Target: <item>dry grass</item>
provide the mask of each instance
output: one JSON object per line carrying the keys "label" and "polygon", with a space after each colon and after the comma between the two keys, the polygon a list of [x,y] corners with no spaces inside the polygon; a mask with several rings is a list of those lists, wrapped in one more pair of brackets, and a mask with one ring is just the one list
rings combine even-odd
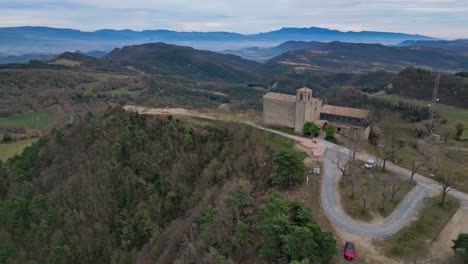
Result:
{"label": "dry grass", "polygon": [[442,230],[459,207],[459,202],[449,196],[444,206],[440,206],[441,196],[435,196],[437,197],[427,198],[424,203],[424,207],[420,213],[418,219],[392,237],[387,239],[382,242],[381,246],[387,255],[407,260],[415,259],[419,259],[423,256],[427,256],[427,251]]}
{"label": "dry grass", "polygon": [[[380,168],[370,170],[364,168],[362,162],[356,162],[351,173],[351,177],[347,176],[339,183],[342,203],[345,211],[349,215],[360,220],[371,222],[377,219],[384,218],[391,214],[408,192],[414,187],[414,183],[409,180],[394,173],[387,171],[383,172]],[[382,196],[384,184],[388,193],[386,200],[384,209],[383,210]],[[394,196],[391,200],[391,189],[392,185],[396,187],[399,185],[400,189]],[[362,200],[363,194],[368,192],[366,203],[366,209]],[[354,181],[354,191],[353,186],[350,181]]]}

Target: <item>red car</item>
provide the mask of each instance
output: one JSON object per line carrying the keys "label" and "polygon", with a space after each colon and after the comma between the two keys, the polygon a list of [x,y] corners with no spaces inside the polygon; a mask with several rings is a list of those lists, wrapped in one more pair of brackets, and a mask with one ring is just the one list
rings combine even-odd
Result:
{"label": "red car", "polygon": [[355,247],[353,242],[347,242],[345,243],[344,252],[344,258],[348,260],[353,260],[355,257]]}

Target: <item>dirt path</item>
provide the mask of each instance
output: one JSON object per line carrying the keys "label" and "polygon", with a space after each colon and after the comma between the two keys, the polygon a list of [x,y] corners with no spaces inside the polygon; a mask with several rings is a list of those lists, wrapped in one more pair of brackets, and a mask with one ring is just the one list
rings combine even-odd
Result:
{"label": "dirt path", "polygon": [[468,233],[468,208],[462,206],[454,215],[439,235],[436,241],[432,244],[430,252],[431,252],[430,261],[427,262],[432,264],[441,263],[453,263],[451,259],[453,256],[453,251],[451,247],[453,244],[452,240],[456,239],[460,233]]}

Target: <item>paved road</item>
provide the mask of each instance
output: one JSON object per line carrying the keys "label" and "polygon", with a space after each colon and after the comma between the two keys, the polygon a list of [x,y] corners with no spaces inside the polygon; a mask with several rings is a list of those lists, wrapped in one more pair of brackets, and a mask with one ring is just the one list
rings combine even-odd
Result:
{"label": "paved road", "polygon": [[323,209],[330,221],[341,229],[353,234],[361,236],[380,238],[391,236],[397,232],[411,221],[414,215],[424,199],[430,193],[430,188],[418,184],[409,192],[390,216],[386,218],[382,224],[372,224],[359,221],[352,218],[346,214],[341,206],[336,199],[337,186],[341,173],[335,164],[331,164],[331,160],[335,159],[338,151],[328,148],[323,159],[323,175],[321,189],[321,204]]}
{"label": "paved road", "polygon": [[[341,229],[353,234],[361,236],[377,238],[383,238],[388,237],[396,233],[408,224],[414,217],[418,209],[424,200],[432,190],[441,190],[440,184],[435,181],[423,176],[417,174],[413,177],[417,184],[404,198],[394,210],[391,215],[386,218],[383,223],[379,224],[366,223],[352,218],[346,214],[337,199],[338,182],[342,172],[331,161],[336,159],[337,152],[341,152],[345,154],[351,153],[349,149],[324,140],[315,139],[315,141],[326,146],[327,150],[323,158],[323,174],[321,186],[321,206],[327,216],[332,223]],[[303,145],[307,145],[309,139],[257,126],[254,126],[292,139]],[[468,195],[462,192],[453,189],[449,194],[456,198],[460,201],[462,207],[468,207]],[[410,177],[411,172],[390,162],[387,162],[387,169],[403,176]],[[355,158],[364,161],[375,157],[368,154],[357,154]]]}
{"label": "paved road", "polygon": [[[411,221],[425,197],[429,194],[431,190],[441,190],[440,184],[433,180],[418,174],[414,175],[414,179],[417,184],[405,197],[391,215],[385,219],[383,223],[379,224],[374,224],[362,222],[354,219],[346,214],[337,199],[337,184],[341,174],[336,165],[331,163],[331,160],[335,159],[338,151],[346,154],[350,153],[348,149],[324,140],[316,139],[315,141],[327,147],[326,154],[322,157],[323,165],[323,177],[321,185],[321,205],[324,211],[331,222],[341,229],[353,234],[361,236],[380,238],[384,238],[393,235],[401,229]],[[257,128],[281,135],[292,139],[304,146],[312,145],[310,139],[292,135],[274,130],[265,128],[249,122],[248,124]],[[148,109],[141,107],[128,106],[124,109],[128,111],[136,111],[142,113],[151,114],[172,113],[170,109]],[[449,194],[459,200],[462,207],[468,207],[468,194],[453,189]],[[409,178],[411,172],[388,161],[387,169]],[[175,111],[174,114],[191,115],[212,119],[216,118],[195,113],[182,109],[184,111]],[[364,161],[374,157],[368,154],[357,154],[356,158]]]}

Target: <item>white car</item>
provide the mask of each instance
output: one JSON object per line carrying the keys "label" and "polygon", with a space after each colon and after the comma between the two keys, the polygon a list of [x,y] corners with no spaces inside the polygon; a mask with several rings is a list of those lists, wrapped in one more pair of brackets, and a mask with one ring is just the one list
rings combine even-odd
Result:
{"label": "white car", "polygon": [[372,159],[370,159],[366,161],[364,165],[365,168],[370,169],[375,168],[376,166],[376,161]]}

